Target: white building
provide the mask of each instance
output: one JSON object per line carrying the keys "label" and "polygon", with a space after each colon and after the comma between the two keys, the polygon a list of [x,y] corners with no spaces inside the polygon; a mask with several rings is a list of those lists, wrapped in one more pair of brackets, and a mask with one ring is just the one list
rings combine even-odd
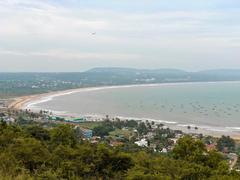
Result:
{"label": "white building", "polygon": [[163,153],[167,153],[168,152],[166,148],[163,148],[161,152]]}
{"label": "white building", "polygon": [[142,139],[139,141],[137,141],[134,143],[141,147],[147,147],[148,145],[148,143],[146,139]]}

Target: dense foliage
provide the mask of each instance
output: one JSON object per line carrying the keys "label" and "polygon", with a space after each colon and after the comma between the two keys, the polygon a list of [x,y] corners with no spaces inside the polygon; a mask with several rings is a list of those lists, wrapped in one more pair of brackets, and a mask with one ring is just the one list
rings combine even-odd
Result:
{"label": "dense foliage", "polygon": [[228,136],[222,136],[217,142],[217,148],[219,151],[232,152],[235,150],[235,141],[231,138]]}
{"label": "dense foliage", "polygon": [[61,125],[51,129],[47,129],[37,125],[24,125],[26,126],[11,125],[1,122],[0,125],[0,179],[92,179],[232,179],[239,179],[240,175],[234,171],[230,172],[227,164],[222,155],[217,152],[207,152],[204,145],[201,141],[193,139],[187,136],[179,140],[172,153],[168,156],[157,153],[149,152],[139,149],[133,153],[130,145],[128,151],[121,149],[124,147],[113,148],[101,143],[97,144],[91,144],[87,141],[81,140],[71,126]]}

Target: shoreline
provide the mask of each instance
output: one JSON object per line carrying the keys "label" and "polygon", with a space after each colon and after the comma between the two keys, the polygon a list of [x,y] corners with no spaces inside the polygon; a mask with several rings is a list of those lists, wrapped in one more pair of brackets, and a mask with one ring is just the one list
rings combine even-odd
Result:
{"label": "shoreline", "polygon": [[[108,86],[88,87],[72,89],[71,89],[40,94],[26,96],[18,97],[14,99],[13,100],[8,107],[10,108],[17,109],[33,109],[34,111],[34,106],[40,103],[50,101],[54,98],[60,96],[81,92],[91,91],[95,91],[109,89],[124,88],[139,87],[143,87],[166,86],[184,85],[199,84],[203,84],[210,83],[208,84],[225,83],[239,83],[239,81],[223,81],[217,82],[219,81],[215,82],[185,82],[169,83],[147,84],[120,85],[116,86]],[[200,134],[201,133],[207,135],[211,135],[215,137],[218,137],[222,135],[229,135],[235,139],[240,140],[240,129],[238,132],[238,129],[234,129],[234,127],[223,127],[218,130],[216,129],[210,129],[215,127],[208,127],[201,125],[192,125],[191,123],[191,130],[187,129],[188,124],[182,124],[177,122],[161,120],[147,118],[132,118],[117,116],[113,117],[115,118],[118,117],[122,120],[132,119],[136,120],[145,121],[149,119],[149,121],[154,121],[165,125],[171,128],[172,129],[181,130],[185,132],[186,133],[196,133]],[[74,114],[70,114],[61,112],[55,113],[54,111],[50,110],[49,111],[53,112],[53,114],[61,116],[70,117],[75,117],[80,115]],[[90,115],[88,116],[92,119],[100,119],[105,116],[100,116]],[[198,127],[198,131],[194,130],[194,127]],[[222,129],[225,128],[230,130],[226,131]]]}
{"label": "shoreline", "polygon": [[[139,87],[151,87],[163,85],[163,86],[170,85],[176,85],[180,84],[185,85],[183,84],[202,83],[200,82],[180,82],[178,83],[166,83],[146,84],[140,84],[126,85],[106,86],[87,87],[72,89],[56,91],[53,91],[46,93],[31,95],[21,96],[11,99],[14,102],[11,102],[8,106],[8,108],[19,109],[25,109],[22,107],[28,107],[28,103],[32,102],[36,102],[33,104],[37,104],[41,102],[38,102],[43,98],[45,98],[45,103],[48,96],[49,101],[53,99],[52,98],[69,94],[77,93],[83,91],[92,91],[108,89],[124,88]],[[214,82],[206,82],[209,83],[216,83]]]}
{"label": "shoreline", "polygon": [[33,104],[38,104],[42,102],[43,101],[39,102],[42,98],[45,98],[44,102],[46,102],[52,100],[52,98],[65,95],[76,93],[83,91],[93,91],[109,89],[123,88],[140,87],[146,87],[165,86],[185,85],[189,85],[194,84],[194,85],[201,84],[209,84],[228,83],[240,83],[240,81],[208,81],[204,82],[176,82],[170,83],[172,82],[164,83],[160,83],[144,84],[140,84],[122,85],[104,86],[88,87],[84,87],[80,88],[63,90],[47,92],[48,93],[37,94],[31,95],[21,96],[11,99],[12,102],[9,103],[8,108],[19,109],[25,109],[22,107],[28,107],[28,103],[32,102],[36,102]]}

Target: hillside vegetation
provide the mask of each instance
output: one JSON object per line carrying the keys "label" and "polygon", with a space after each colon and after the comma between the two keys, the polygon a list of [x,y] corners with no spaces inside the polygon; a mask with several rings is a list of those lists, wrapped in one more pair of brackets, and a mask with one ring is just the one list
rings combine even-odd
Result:
{"label": "hillside vegetation", "polygon": [[234,171],[230,171],[227,163],[221,154],[215,151],[207,151],[202,141],[196,140],[189,136],[186,136],[180,139],[170,155],[163,155],[160,153],[155,153],[142,148],[132,147],[123,145],[115,148],[113,148],[103,143],[92,144],[86,140],[82,140],[71,126],[65,125],[60,125],[49,129],[37,124],[30,124],[22,126],[16,124],[8,125],[4,122],[0,122],[0,179],[94,179],[175,179],[191,180],[194,179],[240,179],[240,174]]}

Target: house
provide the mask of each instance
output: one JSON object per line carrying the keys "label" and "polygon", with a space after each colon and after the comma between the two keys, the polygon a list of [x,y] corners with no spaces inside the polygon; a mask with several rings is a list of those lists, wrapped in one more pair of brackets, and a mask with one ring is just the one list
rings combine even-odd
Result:
{"label": "house", "polygon": [[179,133],[175,131],[175,137],[179,139],[180,138],[184,135],[181,133]]}
{"label": "house", "polygon": [[86,139],[88,139],[92,138],[93,134],[93,131],[89,129],[85,129],[77,125],[74,127],[75,131],[75,132],[79,138],[83,138],[82,137]]}
{"label": "house", "polygon": [[75,124],[86,122],[86,118],[82,117],[83,118],[69,118],[64,121],[66,122],[77,123]]}
{"label": "house", "polygon": [[175,145],[177,143],[178,139],[179,138],[170,138],[169,140],[173,142]]}
{"label": "house", "polygon": [[81,128],[82,133],[84,138],[88,139],[92,138],[93,134],[93,131],[89,129],[85,129]]}
{"label": "house", "polygon": [[161,151],[161,153],[167,153],[169,151],[165,148],[164,147]]}
{"label": "house", "polygon": [[111,141],[110,144],[110,146],[114,147],[121,146],[125,143],[117,141]]}
{"label": "house", "polygon": [[155,134],[156,133],[150,132],[149,131],[145,137],[149,138],[153,138]]}
{"label": "house", "polygon": [[94,136],[92,137],[90,142],[93,144],[99,143],[99,142],[101,139],[102,138],[98,136]]}
{"label": "house", "polygon": [[148,141],[146,139],[142,139],[139,141],[137,141],[134,143],[141,147],[147,147],[148,145]]}
{"label": "house", "polygon": [[15,121],[15,119],[11,117],[3,117],[2,120],[6,122],[8,124],[14,123]]}
{"label": "house", "polygon": [[206,147],[207,151],[217,150],[216,149],[216,148],[215,144],[207,144]]}

